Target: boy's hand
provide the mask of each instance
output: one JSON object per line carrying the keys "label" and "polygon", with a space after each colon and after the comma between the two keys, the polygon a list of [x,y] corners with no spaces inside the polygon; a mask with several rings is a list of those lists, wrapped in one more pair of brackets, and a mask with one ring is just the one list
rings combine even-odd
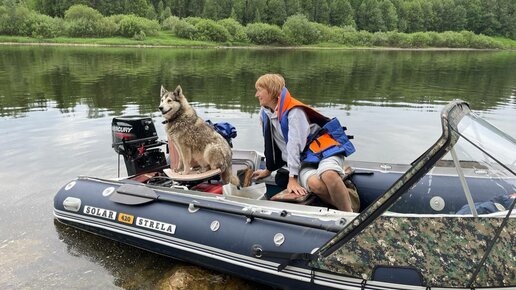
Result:
{"label": "boy's hand", "polygon": [[287,187],[288,192],[294,193],[294,194],[302,196],[308,194],[308,191],[303,187],[299,184],[296,177],[289,177],[289,179]]}

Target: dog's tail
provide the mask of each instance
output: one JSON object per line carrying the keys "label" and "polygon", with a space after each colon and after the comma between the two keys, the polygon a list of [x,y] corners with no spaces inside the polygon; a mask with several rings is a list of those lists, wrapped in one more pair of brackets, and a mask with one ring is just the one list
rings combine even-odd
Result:
{"label": "dog's tail", "polygon": [[221,177],[224,184],[226,184],[230,183],[236,186],[238,186],[240,185],[240,181],[237,176],[233,175],[232,174],[231,166],[224,171],[221,173]]}

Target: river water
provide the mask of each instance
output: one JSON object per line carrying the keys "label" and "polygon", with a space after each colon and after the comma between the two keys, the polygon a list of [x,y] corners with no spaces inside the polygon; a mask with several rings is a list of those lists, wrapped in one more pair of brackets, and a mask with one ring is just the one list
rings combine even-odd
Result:
{"label": "river water", "polygon": [[448,101],[459,98],[468,101],[474,111],[511,136],[516,137],[516,51],[408,51],[244,49],[91,48],[3,46],[0,50],[0,150],[2,159],[0,170],[0,288],[154,288],[175,266],[188,264],[156,255],[67,227],[55,222],[52,215],[53,196],[59,188],[78,175],[86,175],[108,178],[117,176],[117,156],[111,147],[111,118],[124,114],[140,114],[154,117],[160,138],[165,139],[158,109],[160,84],[171,90],[179,84],[201,117],[215,121],[231,122],[237,129],[239,135],[233,142],[235,147],[263,151],[258,116],[259,107],[254,95],[254,82],[262,73],[275,72],[283,74],[292,95],[329,116],[337,116],[355,137],[354,141],[357,151],[351,158],[357,160],[407,163],[416,158],[440,136],[439,112]]}

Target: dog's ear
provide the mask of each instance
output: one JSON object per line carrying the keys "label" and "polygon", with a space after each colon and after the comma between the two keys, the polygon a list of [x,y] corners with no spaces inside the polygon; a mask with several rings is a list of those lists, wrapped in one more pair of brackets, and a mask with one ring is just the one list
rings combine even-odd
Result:
{"label": "dog's ear", "polygon": [[183,93],[182,94],[182,89],[180,85],[178,85],[173,93],[176,97],[178,97],[182,95]]}
{"label": "dog's ear", "polygon": [[168,91],[165,89],[163,85],[161,85],[160,94],[160,98],[164,96]]}

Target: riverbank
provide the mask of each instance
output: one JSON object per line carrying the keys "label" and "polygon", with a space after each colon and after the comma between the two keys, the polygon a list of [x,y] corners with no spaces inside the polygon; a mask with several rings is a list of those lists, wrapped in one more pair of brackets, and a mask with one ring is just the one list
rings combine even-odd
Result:
{"label": "riverbank", "polygon": [[[412,48],[396,47],[374,46],[349,46],[336,43],[322,43],[311,45],[289,46],[282,46],[260,45],[245,43],[231,42],[222,43],[207,41],[190,40],[178,37],[169,32],[161,32],[156,36],[150,36],[143,40],[138,40],[121,37],[97,38],[74,38],[68,37],[46,38],[39,38],[19,36],[10,36],[0,35],[0,45],[16,45],[67,46],[108,47],[123,47],[146,48],[242,48],[265,49],[273,48],[276,49],[364,49],[387,50],[467,50],[494,50],[492,49],[458,48],[438,47],[424,47]],[[505,50],[516,50],[516,40],[499,37],[492,37],[497,41],[503,44]]]}
{"label": "riverbank", "polygon": [[9,45],[49,45],[80,46],[92,46],[125,47],[216,47],[221,45],[214,42],[190,40],[179,38],[170,33],[165,32],[161,32],[156,36],[149,36],[144,40],[138,40],[122,37],[94,38],[75,38],[67,37],[45,38],[39,38],[19,36],[10,36],[0,35],[0,44]]}

